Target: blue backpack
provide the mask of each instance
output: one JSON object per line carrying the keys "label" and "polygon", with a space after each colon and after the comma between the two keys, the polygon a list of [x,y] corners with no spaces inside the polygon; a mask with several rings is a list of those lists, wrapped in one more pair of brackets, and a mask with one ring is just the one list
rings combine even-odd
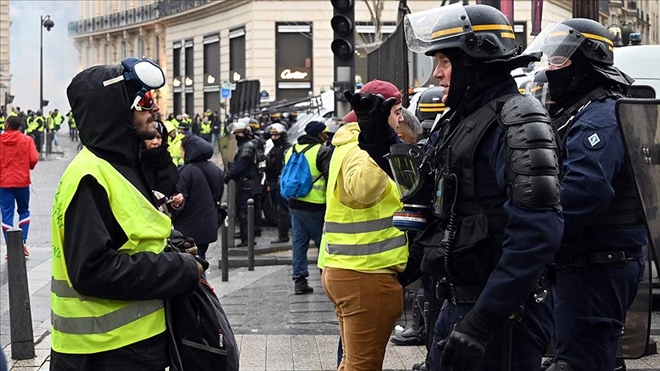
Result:
{"label": "blue backpack", "polygon": [[294,145],[292,148],[292,154],[289,160],[285,165],[282,171],[279,182],[281,196],[286,199],[296,199],[306,196],[311,191],[313,184],[320,178],[321,174],[315,179],[312,178],[310,166],[304,153],[317,144],[310,144],[299,153]]}

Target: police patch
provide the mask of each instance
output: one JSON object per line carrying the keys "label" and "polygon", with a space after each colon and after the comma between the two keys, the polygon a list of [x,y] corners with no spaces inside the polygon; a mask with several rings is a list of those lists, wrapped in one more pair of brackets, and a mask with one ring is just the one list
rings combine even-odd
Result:
{"label": "police patch", "polygon": [[584,142],[585,146],[586,146],[591,149],[598,149],[603,147],[604,146],[604,142],[597,133],[593,133],[593,134],[586,136]]}

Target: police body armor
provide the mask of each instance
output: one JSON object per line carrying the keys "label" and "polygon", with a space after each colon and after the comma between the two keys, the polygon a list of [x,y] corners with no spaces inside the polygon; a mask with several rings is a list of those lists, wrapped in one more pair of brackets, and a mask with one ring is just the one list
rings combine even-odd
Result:
{"label": "police body armor", "polygon": [[[441,146],[446,149],[435,162],[441,164],[445,163],[444,170],[434,176],[436,187],[450,174],[455,180],[455,187],[436,188],[436,195],[444,194],[442,203],[445,210],[438,210],[438,200],[434,200],[434,214],[443,213],[446,217],[435,219],[415,241],[425,247],[425,254],[421,269],[426,273],[438,277],[447,277],[449,282],[456,286],[484,285],[501,256],[505,225],[507,220],[501,207],[492,207],[479,201],[476,195],[474,157],[481,139],[498,124],[505,130],[507,166],[506,172],[509,183],[509,193],[516,204],[522,208],[540,210],[559,209],[559,178],[558,139],[547,114],[540,103],[531,97],[516,94],[500,97],[470,115],[455,126],[455,132],[444,134],[450,140]],[[453,130],[445,124],[445,130]],[[479,292],[475,292],[475,302]]]}

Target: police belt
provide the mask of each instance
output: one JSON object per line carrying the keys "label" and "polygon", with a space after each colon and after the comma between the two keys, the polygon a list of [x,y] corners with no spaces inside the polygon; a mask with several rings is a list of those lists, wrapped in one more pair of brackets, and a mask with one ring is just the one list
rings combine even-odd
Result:
{"label": "police belt", "polygon": [[451,283],[447,283],[439,282],[436,286],[436,298],[441,301],[445,299],[449,300],[453,305],[466,304],[472,304],[476,303],[485,286],[483,285],[457,286]]}
{"label": "police belt", "polygon": [[572,256],[559,253],[555,259],[555,264],[557,269],[584,267],[603,266],[603,268],[618,267],[624,265],[629,261],[635,259],[629,256],[623,251],[605,251],[603,252],[597,252]]}

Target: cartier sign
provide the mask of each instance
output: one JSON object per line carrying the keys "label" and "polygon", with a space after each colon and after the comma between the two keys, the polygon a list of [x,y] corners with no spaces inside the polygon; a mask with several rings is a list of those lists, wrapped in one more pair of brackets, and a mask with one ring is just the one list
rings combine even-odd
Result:
{"label": "cartier sign", "polygon": [[307,82],[311,81],[311,73],[310,69],[306,68],[284,68],[279,70],[278,77],[278,81],[294,81]]}

